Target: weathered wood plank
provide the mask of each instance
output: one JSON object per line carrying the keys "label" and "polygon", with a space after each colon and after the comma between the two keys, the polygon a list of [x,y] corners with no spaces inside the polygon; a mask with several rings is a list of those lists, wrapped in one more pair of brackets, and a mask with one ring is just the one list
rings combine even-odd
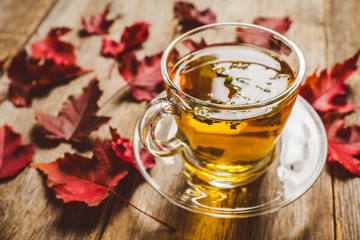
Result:
{"label": "weathered wood plank", "polygon": [[[334,0],[332,1],[327,1],[326,29],[328,46],[327,49],[327,55],[328,62],[327,67],[330,69],[336,62],[342,62],[347,58],[351,57],[354,53],[360,49],[360,34],[359,30],[360,26],[360,2],[357,0],[342,1]],[[334,182],[334,198],[335,210],[336,232],[337,239],[360,239],[360,194],[358,190],[360,187],[360,178],[352,177],[350,173],[344,170],[339,165],[334,164],[333,168]],[[353,89],[350,97],[350,101],[355,104],[360,104],[360,95],[358,91],[360,90],[360,70],[356,71],[347,81]],[[346,118],[347,124],[360,124],[360,109],[358,106],[353,113]]]}
{"label": "weathered wood plank", "polygon": [[[145,183],[141,183],[131,197],[126,190],[122,191],[136,206],[176,227],[178,231],[174,233],[135,210],[126,206],[119,200],[111,198],[98,207],[90,208],[78,203],[65,204],[55,198],[53,192],[45,186],[43,179],[36,170],[28,168],[12,179],[0,184],[0,239],[88,239],[101,238],[105,226],[104,239],[237,239],[241,238],[256,239],[282,238],[287,239],[334,239],[333,210],[330,170],[328,166],[314,187],[296,202],[274,214],[246,219],[219,219],[191,213],[174,206],[161,197]],[[355,0],[343,2],[334,0],[325,1],[326,5],[321,1],[244,1],[240,3],[234,0],[218,1],[203,1],[194,2],[201,10],[209,6],[218,14],[218,21],[232,21],[241,20],[247,22],[258,16],[278,16],[288,14],[295,21],[288,34],[301,48],[306,58],[308,74],[318,67],[329,66],[352,55],[359,47],[359,2]],[[67,38],[78,46],[79,65],[95,70],[105,92],[100,105],[125,83],[114,70],[111,79],[107,79],[108,70],[113,61],[99,57],[101,37],[91,37],[83,41],[78,38],[77,32],[80,28],[80,17],[84,15],[89,16],[102,10],[105,4],[95,0],[62,1],[59,2],[45,20],[32,40],[43,37],[52,26],[69,26],[75,29]],[[11,103],[5,102],[0,105],[0,125],[7,123],[23,134],[25,142],[34,141],[39,145],[33,162],[51,162],[67,151],[78,151],[69,144],[64,143],[57,145],[49,144],[40,137],[33,116],[33,109],[40,109],[55,114],[59,109],[63,101],[71,94],[78,94],[89,81],[92,75],[88,75],[51,91],[46,97],[34,99],[33,108],[23,109],[14,108]],[[111,14],[121,16],[111,30],[110,38],[118,39],[124,26],[132,24],[135,20],[147,20],[153,24],[150,37],[138,53],[139,57],[161,51],[174,36],[176,22],[173,18],[172,7],[174,2],[164,1],[114,1]],[[4,21],[0,21],[0,58],[16,52],[35,30],[40,21],[54,1],[24,1],[20,4],[16,1],[7,0],[0,3]],[[357,178],[347,178],[336,167],[334,173],[336,232],[338,238],[359,237],[359,195],[356,190],[360,186]],[[120,133],[126,137],[131,137],[136,118],[145,105],[130,101],[126,92],[121,98],[121,105],[118,99],[114,99],[101,110],[102,114],[112,116],[111,125],[118,128]],[[359,74],[357,73],[348,81],[357,89]],[[94,135],[109,136],[108,129],[104,126]],[[349,121],[358,122],[359,116],[357,111]],[[359,95],[354,93],[352,101],[358,102]],[[81,152],[89,155],[89,149],[81,148]],[[9,19],[17,19],[14,24]],[[7,81],[4,76],[1,81]]]}
{"label": "weathered wood plank", "polygon": [[[218,219],[188,212],[172,205],[162,198],[145,183],[142,183],[131,197],[131,201],[138,207],[176,227],[177,232],[173,233],[164,227],[129,207],[125,207],[122,203],[116,202],[103,236],[104,239],[112,239],[120,237],[124,239],[270,239],[274,238],[289,239],[334,239],[332,192],[331,178],[329,169],[325,169],[320,178],[310,191],[294,203],[276,213],[247,219]],[[287,35],[298,44],[305,55],[308,72],[312,72],[315,68],[325,66],[326,62],[326,52],[323,16],[325,10],[322,1],[293,1],[289,2],[283,1],[237,1],[233,0],[221,1],[192,1],[201,9],[209,7],[218,15],[218,21],[238,21],[251,22],[256,16],[280,16],[289,14],[295,22]],[[158,22],[157,19],[165,18],[167,20],[159,20],[159,25],[154,26],[152,30],[169,28],[172,15],[172,3],[164,2],[153,12],[140,6],[137,9],[137,16],[149,16],[149,20]],[[163,32],[166,38],[170,35]]]}
{"label": "weathered wood plank", "polygon": [[[44,140],[39,133],[39,129],[34,119],[34,110],[39,109],[54,114],[58,113],[62,103],[70,95],[79,94],[84,86],[96,75],[101,81],[100,85],[104,91],[104,95],[100,101],[101,106],[119,88],[124,85],[115,68],[113,77],[107,78],[109,68],[114,61],[100,57],[101,36],[94,36],[83,40],[79,38],[78,33],[81,27],[80,22],[82,16],[89,16],[103,10],[106,3],[94,0],[83,0],[71,1],[63,0],[58,2],[37,30],[36,34],[32,36],[27,46],[34,40],[43,38],[52,27],[59,26],[67,26],[74,29],[66,38],[77,46],[78,65],[88,69],[94,69],[94,73],[86,75],[67,84],[56,88],[43,97],[35,98],[31,108],[16,108],[7,100],[0,105],[0,111],[3,115],[0,119],[0,125],[6,123],[13,126],[14,130],[21,133],[25,142],[34,141],[38,145],[33,161],[37,163],[54,161],[66,152],[79,152],[89,156],[91,152],[91,146],[62,143],[58,144]],[[61,200],[56,199],[52,190],[48,189],[45,184],[45,178],[35,169],[28,167],[14,178],[4,182],[0,186],[0,239],[95,239],[101,237],[101,231],[105,223],[107,204],[112,204],[111,198],[105,201],[98,207],[89,208],[85,204],[77,203],[64,204]],[[130,136],[131,127],[139,112],[138,108],[143,108],[145,104],[139,104],[133,101],[124,101],[124,105],[118,103],[119,98],[114,98],[101,110],[103,114],[113,116],[110,124],[118,129],[123,136]],[[123,1],[111,10],[111,17],[121,14],[126,15],[127,2]],[[116,29],[122,29],[127,23],[120,21],[114,27],[113,37],[119,40],[121,32]],[[94,141],[94,136],[109,137],[109,128],[105,126],[91,136]],[[0,82],[8,82],[7,77],[3,76]],[[129,93],[124,93],[124,99],[129,98]],[[116,110],[111,109],[113,105],[117,106]],[[22,16],[17,16],[20,22]]]}
{"label": "weathered wood plank", "polygon": [[2,14],[0,16],[0,59],[15,54],[19,48],[23,46],[32,33],[33,34],[39,24],[46,15],[50,10],[56,1],[57,0],[42,0],[38,1],[26,0],[21,1],[15,0],[4,0],[0,2],[0,10]]}

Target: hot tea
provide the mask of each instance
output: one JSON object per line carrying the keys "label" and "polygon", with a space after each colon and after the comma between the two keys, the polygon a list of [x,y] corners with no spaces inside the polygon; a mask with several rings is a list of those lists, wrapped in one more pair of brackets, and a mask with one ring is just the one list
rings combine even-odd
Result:
{"label": "hot tea", "polygon": [[[192,150],[193,155],[187,159],[194,164],[211,171],[220,171],[238,173],[245,172],[271,156],[274,144],[285,124],[295,100],[294,96],[289,96],[288,100],[268,105],[255,111],[251,108],[238,111],[218,111],[210,107],[196,106],[190,109],[180,108],[180,116],[176,119],[181,138]],[[285,91],[294,82],[294,74],[288,64],[274,53],[257,47],[237,46],[228,45],[224,46],[207,47],[191,53],[185,56],[175,65],[171,74],[171,80],[182,92],[204,102],[219,104],[225,107],[233,106],[235,110],[237,106],[261,103],[277,96]]]}

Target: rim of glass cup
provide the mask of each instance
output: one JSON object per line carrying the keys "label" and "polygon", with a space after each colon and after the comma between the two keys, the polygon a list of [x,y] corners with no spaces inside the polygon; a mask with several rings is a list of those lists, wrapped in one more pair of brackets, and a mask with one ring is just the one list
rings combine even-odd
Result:
{"label": "rim of glass cup", "polygon": [[[298,88],[302,81],[304,77],[305,73],[305,60],[303,54],[295,43],[283,35],[277,32],[267,28],[258,25],[245,23],[229,22],[220,22],[222,23],[217,23],[205,25],[191,30],[183,34],[171,42],[164,51],[161,61],[161,71],[165,82],[170,88],[174,92],[179,95],[184,99],[195,103],[203,106],[221,109],[241,110],[262,107],[270,105],[279,101],[285,98],[290,95]],[[256,103],[227,105],[208,102],[195,98],[185,93],[171,81],[170,77],[167,70],[167,62],[169,54],[176,44],[180,42],[183,39],[191,35],[202,31],[211,28],[221,27],[223,26],[244,27],[256,29],[264,31],[269,33],[275,35],[288,45],[295,53],[298,61],[299,67],[298,73],[293,83],[284,91],[278,95],[263,101]]]}

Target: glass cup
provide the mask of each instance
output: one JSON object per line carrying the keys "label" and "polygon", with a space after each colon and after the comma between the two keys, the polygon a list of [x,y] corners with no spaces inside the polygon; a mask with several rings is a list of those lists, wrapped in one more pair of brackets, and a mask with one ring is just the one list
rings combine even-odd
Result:
{"label": "glass cup", "polygon": [[[185,173],[192,184],[202,184],[225,188],[231,188],[246,184],[255,180],[269,167],[276,155],[276,144],[290,114],[298,93],[305,71],[305,62],[302,53],[294,43],[281,34],[260,26],[241,23],[216,23],[196,28],[182,35],[169,44],[162,56],[161,68],[166,90],[166,97],[160,98],[150,103],[140,117],[138,123],[140,140],[153,155],[163,157],[181,154],[185,161]],[[167,116],[172,116],[178,128],[174,136],[169,139],[160,138],[158,132],[168,132],[172,129],[161,129],[161,121]],[[211,84],[212,92],[205,98],[199,93],[208,88]],[[248,79],[248,75],[256,79],[256,85]],[[248,84],[255,86],[249,90],[244,90]],[[228,97],[234,95],[234,102]],[[207,77],[212,81],[203,81]],[[190,82],[184,83],[186,77]],[[274,86],[269,90],[267,86]],[[191,74],[180,76],[189,72]],[[269,92],[273,94],[266,97]],[[191,87],[190,91],[185,90]]]}

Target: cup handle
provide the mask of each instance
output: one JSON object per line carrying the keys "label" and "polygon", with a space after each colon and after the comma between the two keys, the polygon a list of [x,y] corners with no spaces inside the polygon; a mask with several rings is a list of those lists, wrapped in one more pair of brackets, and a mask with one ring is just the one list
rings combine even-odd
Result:
{"label": "cup handle", "polygon": [[138,127],[140,140],[150,153],[162,157],[166,157],[171,156],[177,153],[183,149],[184,143],[180,139],[175,136],[170,139],[166,140],[161,140],[157,139],[155,133],[156,127],[160,121],[162,119],[166,116],[172,115],[175,116],[174,105],[165,98],[161,98],[151,103],[150,103],[141,115],[139,119]]}

